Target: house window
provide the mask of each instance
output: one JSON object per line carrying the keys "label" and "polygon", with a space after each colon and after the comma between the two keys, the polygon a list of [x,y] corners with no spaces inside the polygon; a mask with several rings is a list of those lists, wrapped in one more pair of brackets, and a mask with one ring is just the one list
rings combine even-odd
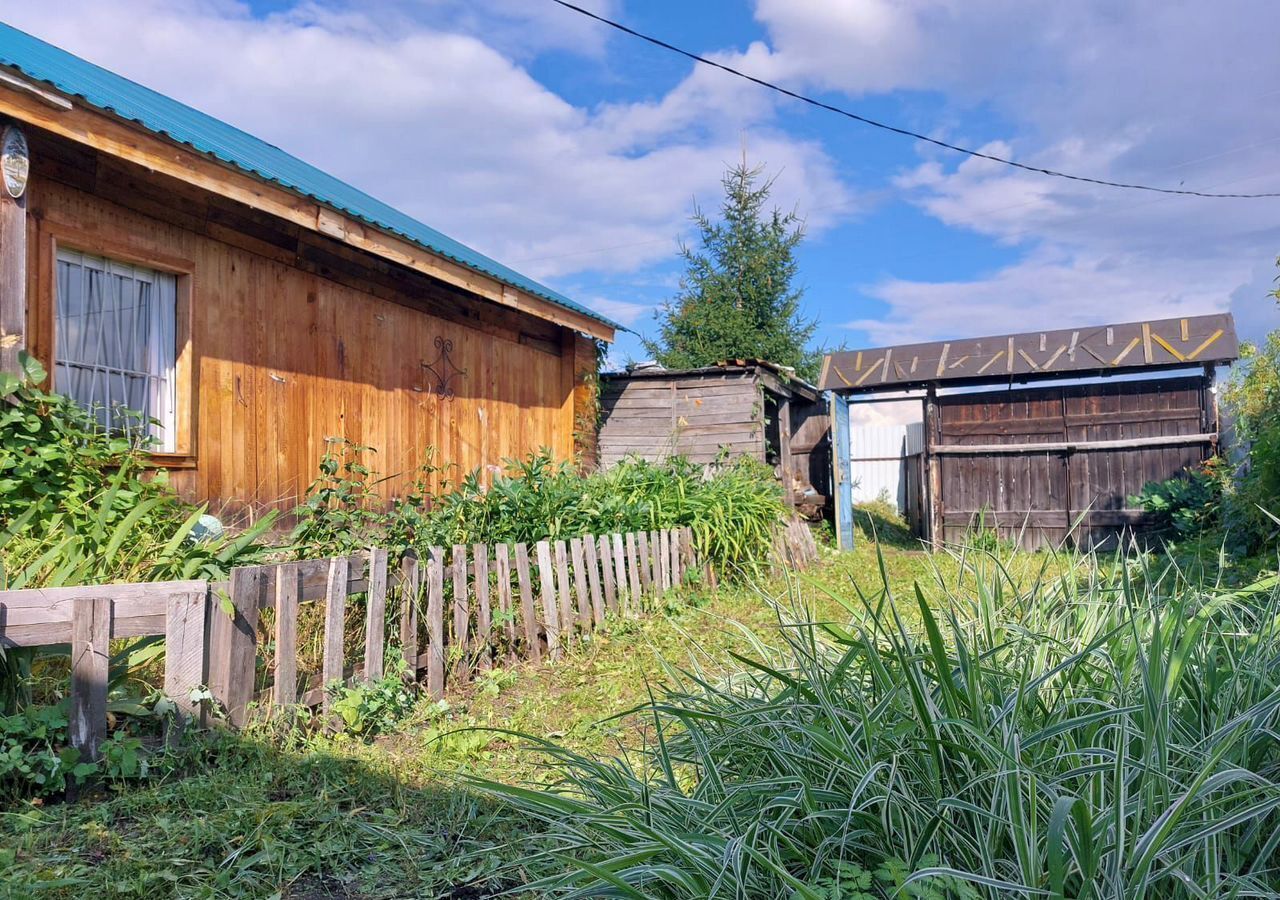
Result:
{"label": "house window", "polygon": [[[92,413],[104,428],[122,431],[159,452],[176,451],[176,354],[177,276],[80,252],[59,248],[57,255],[57,295],[55,329],[55,388]],[[122,414],[127,409],[143,418]]]}

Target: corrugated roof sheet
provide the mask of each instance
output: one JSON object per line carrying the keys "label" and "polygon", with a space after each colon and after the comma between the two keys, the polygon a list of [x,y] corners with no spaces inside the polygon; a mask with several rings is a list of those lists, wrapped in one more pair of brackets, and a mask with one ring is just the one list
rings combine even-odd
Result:
{"label": "corrugated roof sheet", "polygon": [[403,237],[437,254],[621,331],[623,327],[549,288],[501,264],[284,151],[233,126],[0,22],[0,62],[101,110],[105,110],[254,175],[308,197],[387,232]]}

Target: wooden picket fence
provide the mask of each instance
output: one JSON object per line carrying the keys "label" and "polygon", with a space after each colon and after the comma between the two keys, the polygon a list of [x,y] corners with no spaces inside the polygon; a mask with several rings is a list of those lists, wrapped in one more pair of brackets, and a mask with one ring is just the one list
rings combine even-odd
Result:
{"label": "wooden picket fence", "polygon": [[[415,681],[425,672],[425,687],[433,698],[505,659],[556,660],[611,615],[639,616],[652,599],[683,583],[693,570],[713,579],[715,574],[698,558],[691,529],[681,528],[515,544],[432,547],[424,560],[411,553],[392,569],[386,549],[375,548],[350,556],[236,568],[227,582],[180,581],[0,591],[0,646],[71,645],[71,741],[87,759],[96,759],[107,731],[108,664],[112,639],[165,635],[164,693],[178,706],[180,722],[202,721],[207,709],[195,696],[203,685],[233,726],[243,725],[253,703],[266,707],[299,704],[328,710],[327,685],[356,678],[376,680],[385,675],[387,646],[399,647]],[[321,670],[309,678],[299,679],[298,624],[304,604],[323,604],[323,642]],[[799,567],[817,556],[812,536],[806,526],[792,522],[780,530],[774,552]],[[348,656],[348,600],[363,596],[362,651]],[[260,691],[258,658],[265,638],[274,662]],[[260,611],[273,609],[272,634],[263,635]],[[389,619],[396,639],[386,634]]]}

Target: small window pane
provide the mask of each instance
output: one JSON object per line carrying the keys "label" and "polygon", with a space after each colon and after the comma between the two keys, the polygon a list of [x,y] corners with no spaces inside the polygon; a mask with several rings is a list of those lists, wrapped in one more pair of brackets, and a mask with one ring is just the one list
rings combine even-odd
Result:
{"label": "small window pane", "polygon": [[57,262],[57,287],[55,387],[89,411],[105,429],[127,431],[140,440],[148,437],[155,450],[175,451],[176,276],[68,250],[59,250]]}

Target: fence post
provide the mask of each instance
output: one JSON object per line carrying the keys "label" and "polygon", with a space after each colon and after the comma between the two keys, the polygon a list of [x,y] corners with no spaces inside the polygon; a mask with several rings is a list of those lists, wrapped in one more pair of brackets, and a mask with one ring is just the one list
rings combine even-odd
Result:
{"label": "fence post", "polygon": [[533,598],[528,548],[526,543],[517,543],[515,547],[518,585],[520,596],[522,618],[528,655],[536,662],[541,660],[542,653],[538,635],[535,606]]}
{"label": "fence post", "polygon": [[562,643],[565,648],[572,646],[574,639],[574,624],[573,601],[569,577],[567,549],[565,540],[557,540],[554,544],[558,609],[558,616],[562,638]]}
{"label": "fence post", "polygon": [[401,595],[400,642],[404,658],[407,664],[411,681],[416,681],[418,668],[418,617],[420,588],[420,567],[415,553],[411,550],[402,558],[400,583]]}
{"label": "fence post", "polygon": [[453,624],[453,645],[457,654],[454,672],[454,678],[460,683],[464,683],[470,678],[470,665],[468,645],[470,614],[469,596],[467,587],[468,581],[467,551],[465,545],[453,545],[452,550]]}
{"label": "fence post", "polygon": [[385,629],[388,563],[388,553],[385,549],[374,547],[368,551],[368,559],[364,664],[364,677],[368,682],[378,681],[383,677],[385,666]]}
{"label": "fence post", "polygon": [[592,622],[590,600],[587,590],[587,574],[585,570],[584,551],[582,538],[573,538],[570,542],[570,551],[573,570],[577,604],[579,629],[584,633],[591,629]]}
{"label": "fence post", "polygon": [[594,536],[586,535],[582,541],[586,564],[591,600],[592,615],[595,627],[600,628],[603,624],[605,613],[600,580],[599,562],[597,554],[597,540]]}
{"label": "fence post", "polygon": [[344,557],[330,559],[327,576],[324,639],[324,651],[322,665],[322,706],[325,713],[329,712],[331,703],[328,687],[332,682],[343,682],[345,673],[344,640],[345,606],[348,586],[349,561]]}
{"label": "fence post", "polygon": [[648,534],[642,531],[637,534],[628,533],[626,537],[628,552],[628,560],[633,569],[638,558],[640,564],[639,573],[640,589],[645,594],[653,593],[653,571],[650,564],[651,559]]}
{"label": "fence post", "polygon": [[510,560],[510,547],[503,542],[495,546],[495,576],[498,588],[498,605],[502,621],[502,631],[505,638],[508,654],[513,655],[515,636],[515,613],[513,608]]}
{"label": "fence post", "polygon": [[602,535],[599,539],[599,552],[607,612],[617,613],[617,598],[615,584],[615,568],[613,563],[611,541],[609,535]]}
{"label": "fence post", "polygon": [[70,744],[79,751],[84,761],[96,761],[99,757],[101,744],[106,736],[106,711],[112,603],[108,596],[75,600],[72,607],[71,676],[71,717],[69,725]]}
{"label": "fence post", "polygon": [[613,533],[612,538],[612,553],[615,572],[615,579],[619,608],[625,613],[627,606],[627,567],[623,543],[623,536],[619,533]]}
{"label": "fence post", "polygon": [[232,570],[229,589],[230,612],[226,609],[220,599],[212,611],[209,642],[210,664],[210,689],[213,696],[225,709],[229,722],[236,727],[243,725],[254,688],[256,659],[256,633],[260,600],[268,567],[243,567]]}
{"label": "fence post", "polygon": [[488,545],[481,543],[472,546],[474,573],[474,585],[477,604],[475,648],[478,656],[478,664],[481,669],[489,669],[491,665],[491,654],[490,650],[492,626],[489,575],[489,558]]}
{"label": "fence post", "polygon": [[536,543],[537,562],[549,656],[555,661],[560,655],[560,632],[558,610],[555,589],[555,577],[553,568],[550,544],[545,540]]}
{"label": "fence post", "polygon": [[176,705],[178,713],[174,722],[166,731],[166,742],[171,745],[176,743],[188,718],[196,717],[198,724],[203,721],[202,704],[191,700],[191,692],[206,682],[205,635],[209,590],[207,586],[203,591],[173,595],[169,598],[166,616],[164,693]]}
{"label": "fence post", "polygon": [[275,602],[275,669],[273,699],[276,705],[289,705],[297,702],[297,623],[298,615],[300,570],[297,564],[286,564],[276,567]]}
{"label": "fence post", "polygon": [[626,536],[626,547],[627,573],[629,589],[629,601],[624,607],[624,615],[630,616],[636,614],[637,610],[643,609],[642,573],[647,562],[637,559],[637,535],[629,531]]}
{"label": "fence post", "polygon": [[428,623],[428,674],[427,679],[429,695],[435,700],[442,699],[444,691],[444,571],[445,561],[443,547],[430,547],[428,601],[427,611]]}

